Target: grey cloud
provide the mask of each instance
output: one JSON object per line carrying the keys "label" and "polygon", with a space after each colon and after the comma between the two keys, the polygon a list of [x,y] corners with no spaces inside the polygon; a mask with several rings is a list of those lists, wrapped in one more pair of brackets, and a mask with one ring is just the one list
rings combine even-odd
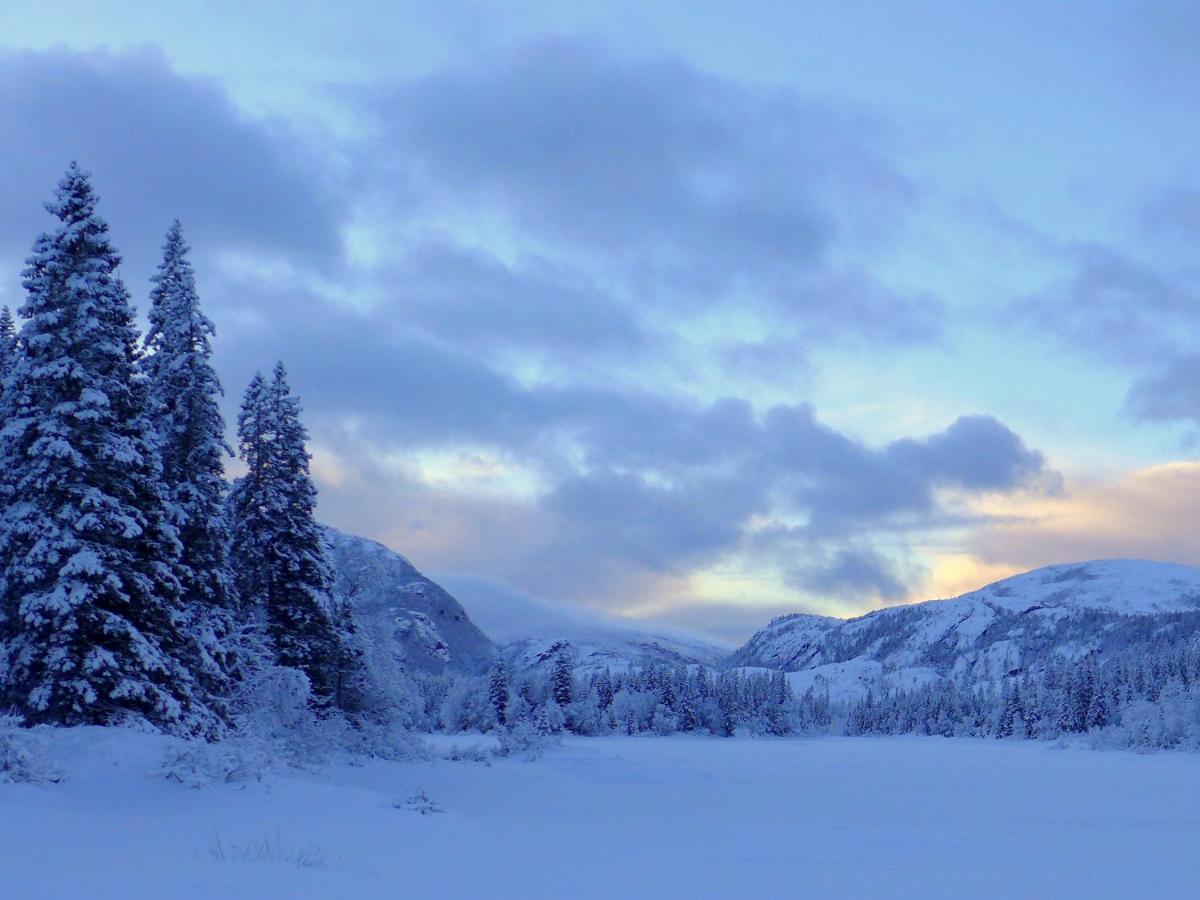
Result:
{"label": "grey cloud", "polygon": [[731,378],[794,387],[807,382],[811,376],[811,367],[807,358],[807,343],[793,338],[772,337],[767,339],[752,341],[734,341],[724,344],[719,351],[720,362]]}
{"label": "grey cloud", "polygon": [[1166,237],[1175,238],[1193,247],[1200,233],[1200,189],[1186,185],[1178,185],[1160,190],[1147,200],[1140,212],[1141,224],[1150,235],[1156,238]]}
{"label": "grey cloud", "polygon": [[719,641],[727,642],[735,647],[740,645],[775,617],[797,612],[796,604],[750,604],[730,602],[695,602],[679,604],[661,612],[645,616],[643,621],[687,629]]}
{"label": "grey cloud", "polygon": [[618,560],[658,572],[677,572],[689,565],[709,561],[738,543],[747,517],[764,506],[763,485],[747,479],[693,477],[675,485],[654,484],[639,476],[603,472],[571,478],[559,484],[545,500],[547,507],[560,516],[564,529],[545,552],[552,558],[568,557]]}
{"label": "grey cloud", "polygon": [[340,255],[339,221],[345,211],[326,172],[306,162],[305,144],[299,135],[283,133],[279,126],[246,119],[214,83],[176,73],[161,55],[150,50],[129,54],[53,51],[0,53],[0,197],[0,242],[18,242],[6,251],[24,253],[42,224],[39,212],[68,162],[75,158],[94,175],[104,214],[135,270],[131,286],[149,275],[168,223],[177,216],[184,220],[192,244],[210,251],[225,249],[280,254],[298,262],[332,265]]}
{"label": "grey cloud", "polygon": [[357,94],[363,107],[378,117],[383,132],[362,163],[387,173],[384,184],[400,183],[425,206],[467,217],[499,218],[517,237],[518,243],[558,257],[606,284],[612,301],[699,311],[721,303],[755,304],[807,337],[856,335],[887,342],[927,341],[940,332],[942,306],[936,298],[892,291],[843,259],[844,251],[889,235],[914,201],[913,188],[894,162],[887,128],[870,117],[785,92],[741,87],[668,60],[621,58],[583,40],[538,42],[401,85]]}
{"label": "grey cloud", "polygon": [[1200,331],[1200,283],[1186,273],[1167,274],[1112,249],[1089,247],[1075,251],[1073,269],[1066,278],[1017,302],[1014,311],[1034,327],[1048,331],[1073,350],[1110,362],[1138,365],[1153,363],[1180,352],[1181,346]]}
{"label": "grey cloud", "polygon": [[1153,373],[1137,379],[1130,388],[1126,400],[1126,409],[1136,418],[1147,421],[1190,421],[1200,424],[1200,353],[1185,353],[1169,361]]}
{"label": "grey cloud", "polygon": [[586,351],[591,358],[607,351],[635,353],[653,343],[643,327],[628,311],[613,303],[585,273],[541,258],[527,256],[510,265],[481,250],[427,238],[409,251],[386,277],[399,286],[389,304],[402,305],[417,326],[434,338],[485,351],[519,353],[526,361],[532,353],[554,358]]}
{"label": "grey cloud", "polygon": [[[1062,252],[1072,268],[1066,277],[1014,303],[1009,309],[1036,332],[1050,334],[1071,352],[1132,370],[1136,374],[1126,394],[1124,411],[1137,421],[1200,421],[1200,396],[1195,387],[1200,365],[1192,349],[1200,340],[1200,267],[1166,269],[1112,248],[1088,245],[1069,247]],[[1200,235],[1200,219],[1187,208],[1197,195],[1185,188],[1176,188],[1156,194],[1142,210],[1142,226],[1156,235],[1185,238],[1190,228]]]}
{"label": "grey cloud", "polygon": [[907,585],[898,577],[890,563],[873,550],[857,548],[841,548],[806,565],[793,570],[789,575],[789,580],[807,592],[823,596],[862,601],[873,601],[878,598],[894,600],[906,596]]}
{"label": "grey cloud", "polygon": [[984,491],[1007,490],[1031,480],[1043,472],[1046,461],[1041,453],[1027,448],[1019,436],[993,417],[976,415],[960,417],[946,430],[922,440],[903,439],[890,444],[884,452],[897,465],[922,474],[935,484],[947,484],[969,490]]}
{"label": "grey cloud", "polygon": [[389,321],[325,305],[310,308],[298,294],[289,320],[270,332],[257,330],[232,333],[217,353],[225,371],[240,372],[237,383],[247,381],[249,374],[278,357],[287,358],[292,378],[301,389],[313,416],[328,422],[360,419],[364,438],[385,439],[406,447],[438,447],[469,440],[528,449],[542,424],[542,398],[523,389],[514,379],[464,352],[440,346],[412,334]]}
{"label": "grey cloud", "polygon": [[1116,20],[1123,41],[1128,41],[1132,54],[1133,72],[1146,81],[1149,89],[1141,95],[1148,100],[1195,98],[1200,80],[1200,63],[1195,50],[1200,40],[1200,11],[1191,0],[1146,0],[1124,6]]}
{"label": "grey cloud", "polygon": [[1186,269],[1168,272],[1109,248],[1087,247],[1073,250],[1074,268],[1069,276],[1043,291],[1020,300],[1015,310],[1035,327],[1047,330],[1073,351],[1112,364],[1124,365],[1137,373],[1125,398],[1125,412],[1141,421],[1200,420],[1200,395],[1195,387],[1200,371],[1200,362],[1191,349],[1200,339],[1200,270]]}
{"label": "grey cloud", "polygon": [[577,239],[625,251],[650,249],[667,256],[682,252],[691,257],[694,245],[763,259],[783,253],[809,258],[820,255],[832,229],[812,203],[792,189],[779,197],[758,189],[759,179],[746,183],[749,138],[737,127],[744,108],[730,102],[726,87],[677,64],[658,62],[624,64],[581,42],[549,42],[523,48],[494,65],[444,72],[400,88],[388,111],[394,116],[394,137],[407,143],[437,183],[502,206],[528,228],[562,230]]}
{"label": "grey cloud", "polygon": [[817,422],[811,407],[775,407],[767,416],[767,436],[775,465],[779,467],[798,507],[810,511],[808,530],[815,535],[829,535],[861,528],[864,523],[883,524],[897,517],[916,517],[925,522],[939,513],[935,493],[939,487],[954,487],[970,492],[1005,491],[1036,482],[1047,474],[1043,455],[1026,447],[1018,435],[990,416],[960,417],[947,430],[920,440],[901,439],[876,450]]}

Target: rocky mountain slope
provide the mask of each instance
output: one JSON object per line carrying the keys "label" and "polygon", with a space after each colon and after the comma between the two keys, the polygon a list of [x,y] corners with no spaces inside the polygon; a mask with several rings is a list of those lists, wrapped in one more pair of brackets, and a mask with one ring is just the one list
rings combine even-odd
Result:
{"label": "rocky mountain slope", "polygon": [[435,583],[420,573],[406,558],[378,543],[329,528],[325,530],[335,577],[335,595],[351,604],[359,630],[368,648],[367,664],[377,683],[386,684],[404,670],[481,672],[488,667],[495,651],[492,643],[473,622],[456,599]]}

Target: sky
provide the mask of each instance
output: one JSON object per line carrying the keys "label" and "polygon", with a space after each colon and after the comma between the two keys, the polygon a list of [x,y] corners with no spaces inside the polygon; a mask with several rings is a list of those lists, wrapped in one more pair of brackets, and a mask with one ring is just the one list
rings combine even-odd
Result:
{"label": "sky", "polygon": [[458,591],[464,604],[528,596],[738,641],[784,611],[850,615],[901,602],[954,595],[1037,565],[1102,557],[1141,557],[1200,564],[1200,465],[1195,461],[1200,403],[1200,8],[1193,3],[570,3],[98,3],[0,4],[0,302],[19,307],[21,261],[49,220],[41,205],[72,158],[90,171],[123,261],[122,274],[143,312],[165,229],[182,219],[206,310],[218,327],[216,358],[231,415],[251,374],[283,358],[304,404],[323,520],[388,544]]}

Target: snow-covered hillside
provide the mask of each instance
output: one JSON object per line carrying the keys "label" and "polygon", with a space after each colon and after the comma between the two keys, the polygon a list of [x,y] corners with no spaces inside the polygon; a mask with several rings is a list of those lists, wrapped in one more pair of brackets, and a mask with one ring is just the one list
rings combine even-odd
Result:
{"label": "snow-covered hillside", "polygon": [[775,668],[797,673],[790,678],[795,688],[828,687],[834,696],[843,699],[863,695],[868,689],[909,688],[950,676],[972,682],[994,681],[1029,670],[1037,671],[1052,654],[1074,660],[1086,653],[1144,642],[1165,630],[1194,632],[1200,624],[1200,570],[1188,566],[1133,560],[1108,560],[1046,567],[1006,579],[953,599],[883,609],[849,621],[801,614],[775,619],[730,658],[729,665]]}
{"label": "snow-covered hillside", "polygon": [[733,654],[731,661],[734,666],[757,666],[788,671],[803,669],[820,658],[822,643],[828,633],[844,623],[840,618],[798,613],[778,617],[773,620]]}
{"label": "snow-covered hillside", "polygon": [[335,577],[335,596],[350,602],[358,629],[368,647],[367,664],[377,684],[388,684],[403,669],[433,671],[453,670],[472,672],[485,670],[495,652],[492,644],[453,596],[415,569],[406,558],[378,543],[329,528],[325,530]]}
{"label": "snow-covered hillside", "polygon": [[684,636],[610,626],[596,628],[589,631],[573,630],[556,637],[518,639],[504,643],[500,646],[513,671],[527,671],[551,666],[561,647],[569,647],[577,674],[585,675],[603,670],[622,671],[632,666],[664,665],[668,666],[693,665],[715,666],[729,653],[727,647]]}

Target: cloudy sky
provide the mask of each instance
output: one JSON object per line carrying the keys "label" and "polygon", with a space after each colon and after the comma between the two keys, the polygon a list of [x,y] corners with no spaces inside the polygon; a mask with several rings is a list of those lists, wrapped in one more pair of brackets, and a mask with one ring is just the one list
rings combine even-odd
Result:
{"label": "cloudy sky", "polygon": [[1034,565],[1110,555],[1200,562],[1200,467],[1194,460],[1200,405],[1200,10],[1195,3],[503,3],[136,3],[6,1],[0,6],[0,302],[20,305],[20,262],[48,219],[40,205],[71,158],[92,172],[132,290],[142,307],[163,234],[173,216],[183,219],[206,307],[219,328],[218,361],[232,411],[249,375],[283,357],[305,402],[325,520],[388,543],[471,599],[527,594],[739,639],[783,610],[848,614],[907,600],[951,595]]}

